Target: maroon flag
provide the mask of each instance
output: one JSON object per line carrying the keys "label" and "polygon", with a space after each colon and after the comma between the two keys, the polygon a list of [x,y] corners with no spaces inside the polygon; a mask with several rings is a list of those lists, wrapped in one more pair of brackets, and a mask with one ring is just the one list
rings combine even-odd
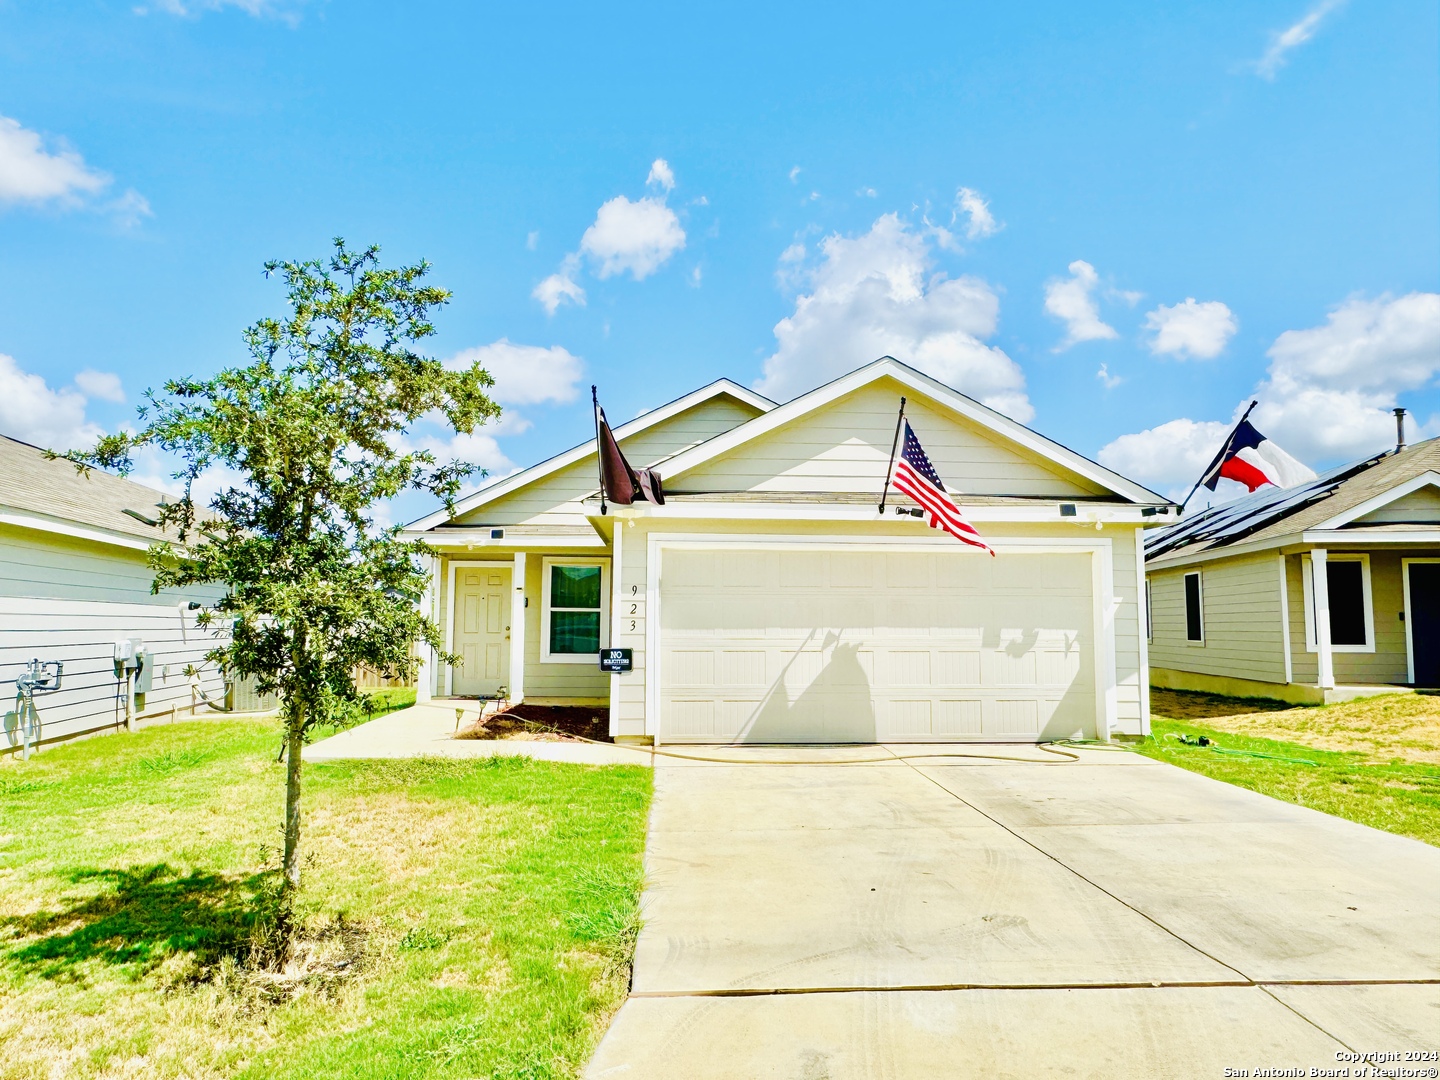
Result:
{"label": "maroon flag", "polygon": [[658,473],[649,468],[633,469],[626,460],[599,404],[596,388],[592,385],[592,401],[594,405],[603,515],[606,500],[621,505],[629,505],[637,501],[646,501],[661,505],[665,504],[662,481]]}

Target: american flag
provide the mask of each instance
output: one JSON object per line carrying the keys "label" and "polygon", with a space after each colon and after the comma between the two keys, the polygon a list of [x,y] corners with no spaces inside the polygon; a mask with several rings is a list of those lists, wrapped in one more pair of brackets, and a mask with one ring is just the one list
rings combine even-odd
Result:
{"label": "american flag", "polygon": [[964,516],[945,488],[909,423],[907,419],[903,423],[903,443],[893,474],[893,486],[913,499],[926,511],[928,526],[941,529],[967,544],[995,554]]}

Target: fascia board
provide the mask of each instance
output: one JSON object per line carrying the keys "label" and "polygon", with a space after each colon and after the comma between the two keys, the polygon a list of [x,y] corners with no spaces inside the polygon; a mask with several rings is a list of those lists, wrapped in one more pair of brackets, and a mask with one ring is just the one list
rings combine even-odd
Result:
{"label": "fascia board", "polygon": [[573,535],[549,537],[542,535],[494,538],[489,535],[490,527],[472,530],[448,529],[441,532],[407,529],[400,534],[400,539],[408,541],[420,540],[436,550],[447,551],[456,548],[490,548],[536,550],[550,550],[569,549],[584,550],[609,547],[601,535],[578,537]]}
{"label": "fascia board", "polygon": [[[457,502],[453,513],[442,509],[406,525],[406,532],[429,530],[455,517],[469,512],[585,458],[595,451],[595,442],[593,438],[564,452],[485,487]],[[776,403],[727,379],[721,379],[644,414],[613,429],[616,438],[622,440],[656,425],[711,398],[727,394],[765,412],[778,408]]]}
{"label": "fascia board", "polygon": [[667,477],[675,478],[696,467],[721,456],[808,413],[812,412],[887,375],[1041,456],[1132,501],[1152,505],[1169,504],[1166,499],[923,374],[891,358],[882,358],[774,409],[769,412],[670,459]]}
{"label": "fascia board", "polygon": [[1365,544],[1369,545],[1440,544],[1440,528],[1402,532],[1358,529],[1328,530],[1318,528],[1304,531],[1302,538],[1304,543],[1321,546]]}
{"label": "fascia board", "polygon": [[0,524],[4,524],[132,550],[147,551],[155,544],[163,541],[165,537],[157,535],[154,541],[117,532],[9,507],[0,507]]}
{"label": "fascia board", "polygon": [[1198,552],[1164,556],[1158,559],[1146,561],[1147,570],[1161,570],[1232,558],[1312,542],[1306,539],[1309,534],[1292,533],[1259,541],[1233,545]]}
{"label": "fascia board", "polygon": [[1398,484],[1366,501],[1312,527],[1313,531],[1320,531],[1340,528],[1413,492],[1427,486],[1440,487],[1440,473],[1430,470]]}
{"label": "fascia board", "polygon": [[[659,507],[639,503],[612,507],[612,515],[617,519],[645,518],[657,523],[669,520],[752,520],[853,521],[871,523],[905,522],[900,516],[882,518],[873,506],[861,505],[750,503],[746,504],[688,501],[680,505],[672,502]],[[1141,507],[1131,504],[1117,504],[1091,509],[1082,517],[1060,517],[1057,500],[1054,504],[1030,507],[979,506],[961,507],[971,522],[1034,523],[1068,525],[1092,529],[1097,522],[1140,524],[1146,521]]]}

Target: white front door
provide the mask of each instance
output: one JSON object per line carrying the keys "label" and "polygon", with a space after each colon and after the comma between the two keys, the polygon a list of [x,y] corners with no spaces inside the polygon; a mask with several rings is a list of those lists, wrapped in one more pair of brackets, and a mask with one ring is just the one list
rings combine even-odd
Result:
{"label": "white front door", "polygon": [[462,664],[453,671],[451,689],[453,694],[464,696],[494,696],[509,680],[510,642],[510,597],[511,569],[502,567],[461,567],[457,570],[453,611],[455,620],[452,649],[462,658]]}
{"label": "white front door", "polygon": [[718,742],[1029,741],[1095,735],[1097,707],[1093,652],[1094,616],[1090,554],[1006,553],[995,559],[957,547],[949,552],[797,551],[784,549],[666,550],[662,560],[658,690],[662,741]]}

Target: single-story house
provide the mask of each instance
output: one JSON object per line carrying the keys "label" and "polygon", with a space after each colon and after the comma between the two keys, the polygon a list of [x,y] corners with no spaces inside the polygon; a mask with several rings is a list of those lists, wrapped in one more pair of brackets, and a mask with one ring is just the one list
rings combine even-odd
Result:
{"label": "single-story house", "polygon": [[1318,703],[1408,686],[1440,687],[1440,440],[1432,439],[1329,471],[1313,481],[1287,489],[1265,487],[1232,503],[1187,516],[1181,522],[1147,534],[1146,553],[1152,683],[1157,686]]}
{"label": "single-story house", "polygon": [[[1141,528],[1170,519],[1168,500],[888,356],[781,405],[727,380],[717,381],[615,428],[631,466],[655,468],[664,478],[665,502],[600,507],[593,439],[485,488],[406,529],[437,551],[428,607],[462,666],[441,666],[429,655],[419,695],[498,696],[541,703],[607,706],[613,737],[658,742],[1030,741],[1145,733],[1148,725],[1147,656],[1141,616]],[[892,490],[884,517],[877,511],[903,394],[908,417],[940,475],[997,556],[966,546],[906,513],[916,505]],[[600,649],[629,649],[630,670],[606,674],[597,663]]]}
{"label": "single-story house", "polygon": [[[147,548],[165,537],[155,521],[164,493],[96,469],[81,475],[69,461],[48,459],[42,449],[0,435],[0,698],[5,717],[0,752],[13,752],[27,741],[52,742],[122,725],[130,708],[132,716],[154,715],[172,709],[188,711],[203,697],[219,700],[225,694],[224,679],[203,657],[216,643],[212,632],[197,625],[197,615],[223,595],[218,587],[151,593],[153,575],[147,565]],[[32,660],[63,665],[59,690],[35,694],[33,714],[18,701],[17,683]],[[185,675],[187,666],[199,669],[198,680]]]}

